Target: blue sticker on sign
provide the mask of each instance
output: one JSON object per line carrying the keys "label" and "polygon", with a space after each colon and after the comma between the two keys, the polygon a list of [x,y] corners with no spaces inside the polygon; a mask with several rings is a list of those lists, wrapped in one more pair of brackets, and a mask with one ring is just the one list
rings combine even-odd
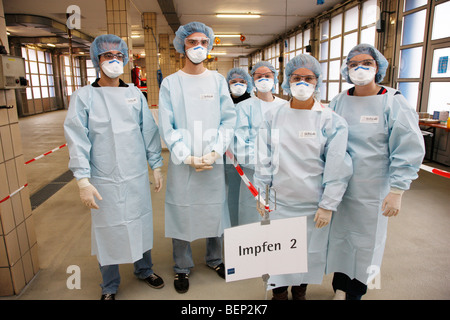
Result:
{"label": "blue sticker on sign", "polygon": [[231,268],[227,269],[227,274],[230,275],[235,273],[235,268]]}
{"label": "blue sticker on sign", "polygon": [[447,73],[448,63],[448,56],[442,56],[444,57],[440,57],[438,63],[438,74],[443,74]]}

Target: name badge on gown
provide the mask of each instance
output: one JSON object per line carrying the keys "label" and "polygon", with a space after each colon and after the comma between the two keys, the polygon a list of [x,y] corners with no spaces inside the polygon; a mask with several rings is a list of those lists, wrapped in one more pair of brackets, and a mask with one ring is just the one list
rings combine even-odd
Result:
{"label": "name badge on gown", "polygon": [[316,132],[314,131],[299,131],[299,133],[298,137],[302,139],[307,138],[315,138],[316,136]]}
{"label": "name badge on gown", "polygon": [[127,104],[133,104],[138,102],[137,98],[128,98],[127,100]]}
{"label": "name badge on gown", "polygon": [[379,116],[361,116],[360,121],[360,123],[379,123]]}
{"label": "name badge on gown", "polygon": [[214,98],[214,94],[212,93],[210,94],[200,94],[200,99],[203,100],[213,100]]}

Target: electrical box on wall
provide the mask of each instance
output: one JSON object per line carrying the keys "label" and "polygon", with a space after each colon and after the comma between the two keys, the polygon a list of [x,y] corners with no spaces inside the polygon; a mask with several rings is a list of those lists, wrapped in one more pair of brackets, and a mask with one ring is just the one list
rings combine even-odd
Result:
{"label": "electrical box on wall", "polygon": [[25,61],[23,57],[4,55],[0,55],[0,89],[16,89],[23,88],[27,87],[27,80],[25,77]]}

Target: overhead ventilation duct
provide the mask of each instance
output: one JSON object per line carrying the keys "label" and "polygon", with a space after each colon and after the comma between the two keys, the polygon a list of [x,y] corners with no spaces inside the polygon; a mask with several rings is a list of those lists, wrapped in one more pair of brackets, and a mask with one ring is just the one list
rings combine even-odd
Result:
{"label": "overhead ventilation duct", "polygon": [[176,11],[172,0],[158,0],[158,3],[163,14],[169,26],[170,26],[174,33],[177,31],[181,24]]}
{"label": "overhead ventilation duct", "polygon": [[[67,26],[64,24],[47,17],[33,15],[23,14],[5,14],[6,26],[9,27],[20,26],[41,29],[53,34],[58,37],[66,39],[65,41],[61,39],[55,42],[57,43],[68,43],[69,39],[69,36],[67,32]],[[85,46],[89,47],[92,42],[94,38],[76,29],[71,29],[72,37],[72,41]],[[29,41],[36,42],[31,40],[34,37],[18,37],[25,40],[27,38]],[[36,37],[39,38],[45,38],[43,37]]]}

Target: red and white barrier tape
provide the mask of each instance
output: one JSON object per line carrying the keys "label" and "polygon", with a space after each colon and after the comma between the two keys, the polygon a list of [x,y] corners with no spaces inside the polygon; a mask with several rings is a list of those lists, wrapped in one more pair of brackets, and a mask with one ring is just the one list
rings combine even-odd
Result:
{"label": "red and white barrier tape", "polygon": [[[249,190],[255,198],[257,201],[258,199],[258,192],[254,186],[246,176],[242,169],[235,158],[233,154],[228,150],[227,149],[226,154],[233,162],[234,166],[241,178],[244,182]],[[270,212],[271,211],[268,204],[265,203],[265,200],[260,197],[259,202],[264,206],[266,210]]]}
{"label": "red and white barrier tape", "polygon": [[450,172],[449,172],[442,170],[438,169],[425,165],[422,164],[420,167],[420,169],[424,170],[443,177],[450,178]]}
{"label": "red and white barrier tape", "polygon": [[12,193],[6,197],[4,199],[0,200],[0,204],[1,203],[7,200],[13,196],[18,193],[27,186],[28,186],[28,183],[24,185],[17,190]]}
{"label": "red and white barrier tape", "polygon": [[52,149],[52,150],[38,156],[24,163],[27,164],[28,164],[32,162],[50,154],[68,145],[67,144],[67,143],[64,144],[56,148]]}

